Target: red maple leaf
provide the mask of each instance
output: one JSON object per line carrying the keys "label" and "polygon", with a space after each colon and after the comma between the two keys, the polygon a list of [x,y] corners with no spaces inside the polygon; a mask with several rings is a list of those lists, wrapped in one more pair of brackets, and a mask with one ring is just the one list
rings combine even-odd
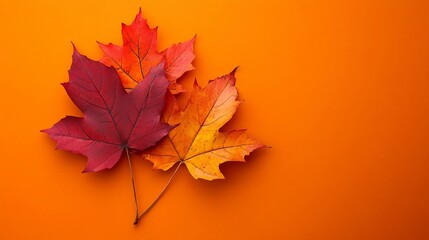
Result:
{"label": "red maple leaf", "polygon": [[165,103],[165,96],[169,83],[165,77],[164,64],[159,64],[151,69],[146,76],[144,81],[138,84],[131,93],[127,93],[123,87],[117,73],[114,68],[105,66],[101,63],[89,59],[78,52],[75,47],[72,65],[69,71],[69,82],[62,83],[70,98],[83,113],[85,117],[78,117],[68,116],[62,119],[51,128],[42,131],[48,134],[53,139],[57,141],[57,148],[81,154],[87,157],[88,161],[84,172],[95,172],[105,169],[110,169],[118,162],[125,149],[128,155],[128,150],[143,150],[153,145],[171,130],[172,126],[160,122],[161,113]]}
{"label": "red maple leaf", "polygon": [[148,25],[147,20],[143,18],[140,10],[135,19],[131,25],[122,24],[123,47],[117,46],[111,43],[107,44],[98,43],[105,55],[100,61],[108,66],[114,66],[118,73],[123,84],[126,89],[132,89],[141,81],[146,78],[151,68],[159,64],[164,58],[166,77],[170,82],[169,90],[174,94],[186,91],[182,86],[176,83],[176,80],[186,72],[194,69],[192,62],[195,57],[193,50],[193,45],[195,37],[188,41],[183,43],[179,43],[172,46],[161,52],[157,52],[157,27],[151,29]]}

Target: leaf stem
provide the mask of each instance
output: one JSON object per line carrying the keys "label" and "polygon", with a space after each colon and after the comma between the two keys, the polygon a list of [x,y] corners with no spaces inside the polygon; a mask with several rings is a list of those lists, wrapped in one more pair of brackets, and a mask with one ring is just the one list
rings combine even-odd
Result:
{"label": "leaf stem", "polygon": [[134,176],[133,171],[131,160],[129,152],[128,147],[125,148],[128,160],[129,167],[130,171],[130,174],[132,182],[133,193],[134,197],[135,209],[135,216],[134,225],[138,223],[139,219],[139,215],[138,204],[136,192]]}
{"label": "leaf stem", "polygon": [[150,211],[160,198],[163,194],[167,188],[178,171],[183,162],[179,162],[179,163],[168,181],[157,197],[155,199],[144,211],[136,220],[134,223],[134,225],[136,225],[142,217]]}

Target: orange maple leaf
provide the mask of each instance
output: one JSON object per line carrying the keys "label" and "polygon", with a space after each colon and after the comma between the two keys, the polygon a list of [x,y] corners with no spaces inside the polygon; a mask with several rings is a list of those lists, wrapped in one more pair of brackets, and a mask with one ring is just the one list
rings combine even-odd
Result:
{"label": "orange maple leaf", "polygon": [[151,29],[148,25],[147,20],[142,17],[141,8],[135,19],[131,25],[122,24],[123,47],[117,46],[111,43],[107,44],[98,43],[105,55],[100,61],[108,66],[114,66],[118,73],[125,89],[131,89],[135,87],[137,83],[143,80],[151,68],[157,66],[164,58],[166,77],[170,83],[169,90],[174,94],[186,91],[181,85],[177,84],[176,80],[186,72],[194,69],[192,62],[195,57],[193,51],[194,37],[190,40],[183,43],[179,43],[172,46],[161,52],[157,52],[157,27]]}
{"label": "orange maple leaf", "polygon": [[181,112],[173,95],[169,95],[163,115],[164,121],[171,125],[180,124],[174,129],[154,147],[145,152],[144,158],[154,163],[154,168],[159,169],[167,170],[173,166],[177,162],[185,164],[192,176],[196,179],[200,178],[208,180],[225,178],[219,168],[219,164],[229,161],[244,161],[244,156],[256,149],[263,147],[264,145],[248,135],[245,130],[234,130],[224,133],[218,131],[223,125],[231,119],[237,108],[240,102],[236,100],[237,96],[237,90],[235,86],[235,70],[229,74],[218,78],[209,82],[206,88],[203,89],[195,82],[193,91],[185,109]]}

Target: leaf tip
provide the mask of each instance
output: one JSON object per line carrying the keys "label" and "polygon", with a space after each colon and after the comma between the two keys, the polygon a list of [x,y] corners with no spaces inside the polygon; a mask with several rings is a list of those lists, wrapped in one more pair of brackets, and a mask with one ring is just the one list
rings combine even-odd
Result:
{"label": "leaf tip", "polygon": [[193,86],[195,90],[195,88],[197,88],[201,89],[200,85],[198,83],[197,79],[195,78]]}
{"label": "leaf tip", "polygon": [[232,75],[235,75],[236,72],[239,67],[240,66],[236,66],[231,72]]}
{"label": "leaf tip", "polygon": [[139,9],[139,10],[136,16],[135,21],[142,19],[142,10],[140,6]]}
{"label": "leaf tip", "polygon": [[73,48],[73,52],[77,52],[77,49],[74,43],[73,42],[72,40],[71,43]]}
{"label": "leaf tip", "polygon": [[94,173],[99,171],[102,170],[107,169],[111,169],[111,167],[109,168],[110,167],[105,168],[101,168],[96,166],[97,167],[91,167],[87,165],[83,171],[81,172],[84,173],[91,173],[95,172]]}
{"label": "leaf tip", "polygon": [[[67,91],[68,85],[69,87],[69,82],[64,82],[59,84],[61,84],[61,86],[63,86]],[[70,70],[69,71],[70,73]]]}

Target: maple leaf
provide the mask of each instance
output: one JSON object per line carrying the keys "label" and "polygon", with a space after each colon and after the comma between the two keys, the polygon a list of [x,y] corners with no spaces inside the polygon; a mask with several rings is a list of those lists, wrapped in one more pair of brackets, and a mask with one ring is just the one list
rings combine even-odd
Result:
{"label": "maple leaf", "polygon": [[186,72],[194,69],[192,62],[195,57],[193,50],[193,46],[195,37],[188,41],[183,43],[176,44],[161,52],[157,52],[157,27],[152,29],[148,25],[147,20],[143,18],[140,9],[135,19],[131,25],[122,24],[123,47],[117,46],[111,43],[107,44],[98,43],[105,55],[100,61],[106,65],[115,67],[125,88],[130,89],[134,88],[139,82],[146,78],[148,73],[151,68],[157,65],[164,59],[166,76],[170,83],[169,89],[174,94],[186,91],[181,85],[177,84],[176,80]]}
{"label": "maple leaf", "polygon": [[81,54],[74,47],[73,59],[69,74],[69,82],[62,83],[70,98],[80,110],[84,113],[84,117],[78,117],[68,116],[62,119],[51,128],[41,131],[46,133],[53,139],[57,141],[57,148],[81,154],[87,157],[88,161],[84,172],[95,172],[105,169],[110,169],[118,162],[124,150],[128,153],[128,149],[143,150],[152,146],[169,132],[173,128],[165,123],[159,122],[165,102],[165,96],[169,84],[165,76],[163,63],[149,70],[145,81],[137,85],[132,92],[128,94],[123,87],[117,73],[114,68],[105,66],[101,63],[89,59]]}
{"label": "maple leaf", "polygon": [[235,86],[235,70],[229,74],[218,78],[209,82],[206,88],[202,89],[196,82],[185,110],[181,112],[173,95],[168,95],[166,106],[164,110],[163,117],[165,122],[171,125],[181,124],[174,129],[154,147],[147,150],[143,157],[154,163],[154,168],[159,169],[167,170],[173,166],[176,162],[184,163],[193,177],[209,180],[224,178],[219,168],[220,163],[231,161],[244,161],[244,156],[256,149],[263,147],[264,145],[248,135],[245,130],[235,130],[224,133],[218,131],[223,125],[231,119],[237,108],[240,102],[236,100],[237,96],[237,90]]}

